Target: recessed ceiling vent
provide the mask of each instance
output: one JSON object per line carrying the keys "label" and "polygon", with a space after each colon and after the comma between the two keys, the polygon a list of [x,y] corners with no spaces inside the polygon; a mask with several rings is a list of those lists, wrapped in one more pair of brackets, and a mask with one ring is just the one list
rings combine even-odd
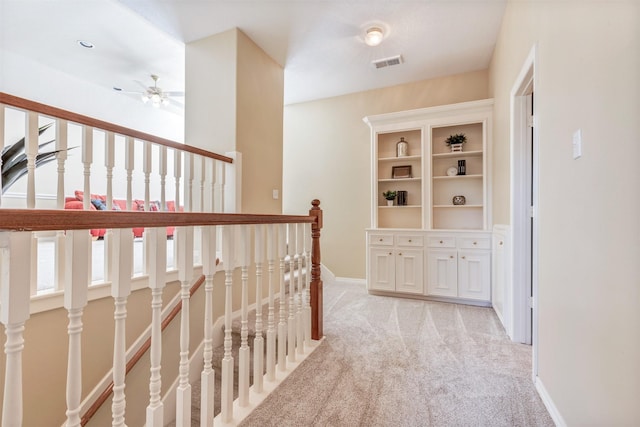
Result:
{"label": "recessed ceiling vent", "polygon": [[392,66],[399,65],[403,63],[403,60],[401,55],[391,57],[372,61],[374,68],[378,69]]}

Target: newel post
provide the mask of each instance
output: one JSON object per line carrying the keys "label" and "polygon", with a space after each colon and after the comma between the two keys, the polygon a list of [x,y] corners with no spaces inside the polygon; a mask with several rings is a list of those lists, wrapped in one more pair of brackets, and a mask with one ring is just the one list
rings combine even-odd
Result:
{"label": "newel post", "polygon": [[319,206],[321,201],[315,199],[311,202],[313,207],[309,210],[309,215],[315,217],[315,222],[312,223],[312,262],[310,292],[311,316],[311,331],[312,339],[317,340],[323,338],[323,283],[321,279],[321,259],[320,238],[323,221],[323,212]]}

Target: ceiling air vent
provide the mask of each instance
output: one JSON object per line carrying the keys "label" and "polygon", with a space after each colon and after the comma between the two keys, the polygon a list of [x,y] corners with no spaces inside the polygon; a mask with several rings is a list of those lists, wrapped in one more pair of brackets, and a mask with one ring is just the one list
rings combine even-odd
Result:
{"label": "ceiling air vent", "polygon": [[402,64],[403,60],[401,55],[391,57],[372,61],[374,68],[378,69]]}

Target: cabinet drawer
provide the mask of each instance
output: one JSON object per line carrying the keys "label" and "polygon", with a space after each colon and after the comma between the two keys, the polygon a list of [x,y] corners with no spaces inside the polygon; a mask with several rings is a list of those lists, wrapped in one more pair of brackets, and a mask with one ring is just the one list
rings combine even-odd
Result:
{"label": "cabinet drawer", "polygon": [[397,238],[397,246],[422,247],[423,245],[423,236],[417,235],[398,235]]}
{"label": "cabinet drawer", "polygon": [[490,249],[491,245],[491,241],[489,237],[458,237],[458,247],[462,249]]}
{"label": "cabinet drawer", "polygon": [[430,236],[428,239],[428,246],[434,248],[438,247],[447,248],[455,248],[455,237],[449,236]]}
{"label": "cabinet drawer", "polygon": [[392,246],[393,244],[393,235],[383,234],[373,234],[369,235],[369,245],[388,246]]}

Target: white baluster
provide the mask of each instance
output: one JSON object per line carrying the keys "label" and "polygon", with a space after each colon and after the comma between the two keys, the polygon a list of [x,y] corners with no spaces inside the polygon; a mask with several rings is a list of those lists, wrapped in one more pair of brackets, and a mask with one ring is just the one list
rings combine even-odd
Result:
{"label": "white baluster", "polygon": [[296,334],[297,350],[299,354],[304,354],[304,328],[303,299],[303,261],[304,233],[304,224],[299,222],[296,226],[296,249],[297,279],[297,291],[295,296],[296,304]]}
{"label": "white baluster", "polygon": [[[174,171],[175,189],[174,193],[175,207],[175,212],[180,212],[181,200],[181,194],[180,190],[181,184],[180,182],[182,174],[182,153],[179,149],[174,149]],[[176,266],[176,261],[178,257],[178,246],[174,241],[173,249],[173,253],[174,267]]]}
{"label": "white baluster", "polygon": [[215,197],[216,161],[215,159],[205,158],[205,168],[207,188],[205,190],[205,200],[204,211],[210,213],[215,211]]}
{"label": "white baluster", "polygon": [[185,212],[193,212],[193,193],[192,193],[194,173],[194,163],[193,154],[185,151],[184,156],[185,160],[184,165],[184,208]]}
{"label": "white baluster", "polygon": [[143,163],[144,185],[144,207],[145,211],[149,211],[150,195],[150,177],[152,170],[152,144],[148,141],[144,141],[143,148]]}
{"label": "white baluster", "polygon": [[107,132],[106,136],[105,145],[105,155],[104,162],[106,170],[106,206],[107,210],[112,210],[113,206],[113,169],[115,165],[115,134],[112,132]]}
{"label": "white baluster", "polygon": [[[31,209],[35,209],[35,162],[38,150],[39,137],[38,114],[33,112],[27,112],[26,126],[25,153],[27,157],[27,169],[28,173],[27,190],[27,208]],[[34,255],[28,261],[31,272],[30,277],[30,289],[31,295],[37,295],[37,240],[35,234],[32,234],[32,238],[31,242],[32,248],[31,250]]]}
{"label": "white baluster", "polygon": [[[150,177],[152,170],[152,144],[148,141],[144,141],[143,148],[143,163],[144,185],[144,210],[149,213],[150,210]],[[148,275],[148,259],[147,255],[149,251],[149,240],[146,235],[147,233],[143,231],[143,257],[142,259],[143,273]]]}
{"label": "white baluster", "polygon": [[225,177],[226,179],[225,163],[221,161],[215,161],[216,168],[216,177],[214,187],[214,212],[225,212],[224,199]]}
{"label": "white baluster", "polygon": [[91,192],[90,188],[91,166],[93,159],[93,128],[85,125],[82,132],[82,158],[84,182],[83,189],[84,193],[83,200],[83,207],[86,211],[91,209]]}
{"label": "white baluster", "polygon": [[28,112],[26,117],[25,144],[25,152],[27,159],[27,209],[34,209],[36,201],[35,188],[35,162],[38,151],[39,135],[39,121],[38,114],[34,112]]}
{"label": "white baluster", "polygon": [[133,191],[132,186],[132,176],[135,165],[134,161],[135,159],[134,152],[135,154],[135,143],[133,137],[125,137],[125,165],[126,173],[127,189],[126,210],[132,210]]}
{"label": "white baluster", "polygon": [[131,285],[133,250],[133,234],[131,229],[117,229],[112,231],[112,258],[114,262],[111,275],[112,279],[111,291],[115,306],[114,315],[115,329],[114,334],[113,379],[112,420],[112,426],[125,426],[125,409],[126,405],[125,394],[126,350],[126,323],[127,311],[126,306],[128,297],[131,292]]}
{"label": "white baluster", "polygon": [[56,204],[56,209],[64,209],[65,201],[65,187],[64,183],[65,171],[65,163],[68,157],[67,149],[68,147],[68,125],[66,120],[58,119],[55,125],[56,132],[55,141],[55,149],[60,151],[56,154],[57,166],[57,181]]}
{"label": "white baluster", "polygon": [[222,363],[221,413],[222,423],[229,423],[233,418],[233,408],[234,360],[232,354],[232,299],[234,260],[235,247],[234,243],[234,230],[233,226],[222,226],[222,249],[223,263],[225,271],[225,324],[224,347],[224,357]]}
{"label": "white baluster", "polygon": [[[115,136],[113,132],[107,132],[105,142],[105,154],[104,163],[106,171],[106,178],[107,182],[106,191],[106,210],[112,210],[113,198],[113,170],[115,163]],[[104,238],[104,268],[105,282],[111,281],[112,260],[114,259],[112,256],[112,249],[113,244],[112,239],[113,233],[112,229],[107,229]]]}
{"label": "white baluster", "polygon": [[204,324],[204,347],[203,354],[204,366],[201,375],[201,399],[200,406],[201,410],[200,417],[202,426],[213,426],[214,412],[214,400],[215,372],[212,367],[212,359],[213,347],[212,343],[213,325],[213,280],[216,270],[216,226],[203,227],[202,234],[202,270],[205,277],[205,301]]}
{"label": "white baluster", "polygon": [[29,287],[31,270],[24,268],[23,259],[31,259],[31,232],[0,232],[0,268],[2,272],[0,284],[0,320],[5,327],[6,340],[4,348],[5,354],[5,375],[2,420],[2,426],[22,426],[23,413],[22,372],[22,353],[24,346],[23,332],[25,323],[30,315],[29,307],[30,299]]}
{"label": "white baluster", "polygon": [[312,228],[311,224],[307,223],[304,228],[305,242],[305,281],[304,304],[305,332],[304,330],[305,343],[308,347],[311,343],[311,315],[310,294],[311,272],[311,259],[312,237]]}
{"label": "white baluster", "polygon": [[68,312],[69,323],[68,328],[69,342],[67,376],[67,390],[66,395],[67,409],[66,413],[67,419],[66,426],[80,426],[80,407],[82,392],[82,369],[81,346],[82,318],[83,310],[87,303],[88,279],[90,271],[90,249],[91,241],[89,232],[85,230],[76,230],[67,232],[66,253],[66,263],[67,279],[64,292],[64,306]]}
{"label": "white baluster", "polygon": [[276,335],[274,305],[274,265],[277,246],[275,228],[275,224],[267,224],[267,253],[269,282],[268,285],[269,289],[268,291],[269,295],[267,327],[267,346],[266,367],[268,381],[274,381],[275,377]]}
{"label": "white baluster", "polygon": [[176,212],[179,212],[179,207],[181,202],[180,191],[180,182],[182,175],[182,159],[181,161],[182,152],[176,148],[174,151],[174,168],[175,190],[175,198],[174,196],[175,202]]}
{"label": "white baluster", "polygon": [[178,227],[177,232],[178,242],[178,276],[181,283],[181,300],[182,304],[181,317],[180,342],[179,383],[176,393],[176,425],[179,427],[189,427],[191,418],[191,387],[189,383],[189,345],[190,287],[193,276],[193,227]]}
{"label": "white baluster", "polygon": [[262,268],[264,260],[264,248],[265,244],[264,239],[264,226],[258,223],[255,227],[255,253],[256,275],[256,316],[255,333],[253,354],[254,354],[253,380],[253,385],[255,393],[262,393],[263,389],[264,357],[263,322],[262,315],[262,290],[263,286],[262,273]]}
{"label": "white baluster", "polygon": [[160,188],[161,206],[160,210],[166,210],[166,186],[167,164],[167,147],[160,145],[159,148],[159,166]]}
{"label": "white baluster", "polygon": [[248,268],[250,261],[250,239],[248,225],[240,225],[240,257],[239,262],[241,269],[241,281],[242,285],[241,306],[241,345],[239,351],[239,363],[238,398],[240,407],[248,407],[249,401],[250,349],[248,345]]}
{"label": "white baluster", "polygon": [[296,344],[296,316],[295,289],[295,277],[294,275],[296,267],[295,263],[296,233],[296,228],[295,224],[287,224],[287,233],[288,237],[287,246],[287,254],[289,258],[289,281],[288,328],[287,332],[288,344],[288,362],[296,362],[295,350]]}
{"label": "white baluster", "polygon": [[[64,120],[58,120],[56,124],[56,150],[62,150],[56,155],[57,161],[57,209],[64,209],[65,199],[65,187],[64,183],[65,171],[65,163],[67,158],[68,136],[68,123]],[[65,245],[65,232],[61,230],[56,232],[55,247],[55,258],[54,263],[55,273],[55,290],[61,290],[64,288],[65,278],[65,271],[64,267],[65,263]]]}
{"label": "white baluster", "polygon": [[205,163],[206,158],[203,156],[198,156],[198,161],[200,173],[199,175],[200,179],[199,205],[199,212],[205,212],[205,197],[206,175],[206,161]]}
{"label": "white baluster", "polygon": [[150,401],[146,411],[146,427],[163,427],[163,406],[161,398],[161,369],[162,337],[161,328],[162,318],[161,314],[162,304],[162,293],[166,283],[166,231],[164,227],[148,229],[150,242],[149,263],[149,286],[151,290],[152,300],[151,304],[152,312],[150,361],[150,380],[149,384],[150,396]]}
{"label": "white baluster", "polygon": [[278,224],[278,247],[279,269],[279,280],[280,284],[279,289],[279,312],[278,335],[278,352],[277,357],[279,370],[282,372],[286,371],[286,357],[287,335],[286,308],[285,272],[286,240],[286,224]]}

